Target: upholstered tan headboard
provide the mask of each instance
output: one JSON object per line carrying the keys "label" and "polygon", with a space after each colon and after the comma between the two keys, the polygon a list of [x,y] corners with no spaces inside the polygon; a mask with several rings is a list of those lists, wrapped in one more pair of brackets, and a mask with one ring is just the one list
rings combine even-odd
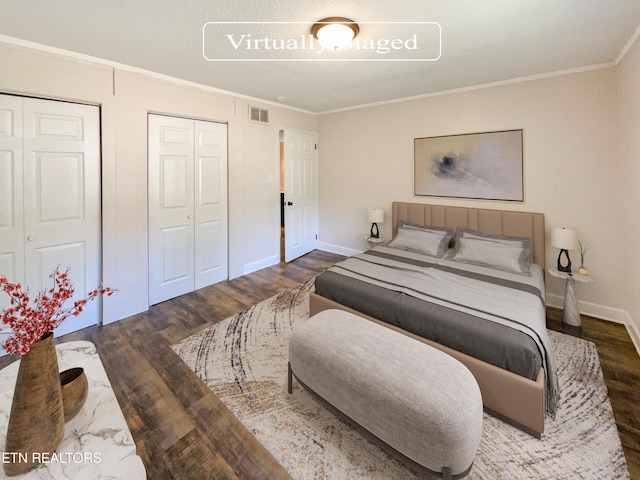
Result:
{"label": "upholstered tan headboard", "polygon": [[460,226],[486,233],[528,237],[532,239],[531,261],[545,268],[545,233],[544,214],[503,210],[483,209],[399,202],[392,202],[392,225],[393,237],[397,232],[398,221],[402,220],[426,226],[434,226],[455,228]]}

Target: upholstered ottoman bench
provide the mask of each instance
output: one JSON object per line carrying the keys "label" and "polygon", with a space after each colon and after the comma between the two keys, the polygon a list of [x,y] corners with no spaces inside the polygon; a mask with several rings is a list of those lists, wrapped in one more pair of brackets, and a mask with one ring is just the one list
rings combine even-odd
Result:
{"label": "upholstered ottoman bench", "polygon": [[313,392],[410,462],[444,479],[461,478],[469,473],[481,439],[483,410],[481,394],[475,379],[465,366],[455,359],[423,343],[388,328],[347,312],[336,310],[325,310],[296,326],[291,337],[289,347],[289,393],[292,393],[292,375],[307,389]]}

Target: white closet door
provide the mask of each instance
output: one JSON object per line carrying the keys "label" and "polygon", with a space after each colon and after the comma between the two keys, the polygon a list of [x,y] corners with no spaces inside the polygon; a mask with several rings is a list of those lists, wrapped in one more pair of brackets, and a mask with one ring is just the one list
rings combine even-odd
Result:
{"label": "white closet door", "polygon": [[201,121],[195,121],[195,260],[195,290],[222,281],[228,279],[227,210],[227,125],[218,123]]}
{"label": "white closet door", "polygon": [[194,162],[193,144],[194,134],[194,120],[156,115],[148,115],[149,133],[149,289],[149,303],[154,304],[194,290],[194,208],[193,166]]}
{"label": "white closet door", "polygon": [[227,278],[227,125],[189,119],[151,114],[148,116],[149,140],[149,303],[152,305],[212,284]]}
{"label": "white closet door", "polygon": [[[22,117],[22,98],[8,95],[0,95],[0,274],[6,275],[10,280],[24,282],[24,246],[25,242],[23,220],[23,150]],[[0,309],[9,308],[8,296],[0,293]],[[0,342],[5,338],[0,337]]]}
{"label": "white closet door", "polygon": [[[100,161],[100,120],[98,107],[61,102],[25,98],[23,102],[24,170],[24,224],[26,269],[25,281],[33,290],[47,288],[53,284],[49,276],[58,265],[62,270],[68,267],[76,290],[73,300],[84,298],[88,292],[98,286],[101,276],[100,237],[101,202]],[[58,336],[99,322],[100,302],[88,303],[81,316],[69,318],[56,332]]]}
{"label": "white closet door", "polygon": [[[76,290],[75,300],[82,298],[99,284],[101,276],[100,237],[100,142],[99,107],[0,94],[0,273],[7,275],[10,280],[28,286],[34,293],[52,285],[49,276],[58,265],[62,269],[69,268]],[[58,336],[99,322],[100,302],[89,303],[81,316],[68,318],[56,332]],[[7,308],[6,295],[0,295],[0,308]]]}

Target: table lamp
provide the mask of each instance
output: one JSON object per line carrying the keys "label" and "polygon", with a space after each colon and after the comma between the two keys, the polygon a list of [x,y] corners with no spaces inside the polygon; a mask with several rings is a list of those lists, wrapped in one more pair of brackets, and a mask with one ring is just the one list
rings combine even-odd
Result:
{"label": "table lamp", "polygon": [[[571,273],[571,262],[569,256],[568,250],[574,250],[578,248],[577,234],[574,229],[562,227],[553,227],[551,234],[551,245],[560,249],[560,251],[557,262],[557,270],[560,272]],[[563,253],[566,257],[566,264],[562,265],[562,257]]]}
{"label": "table lamp", "polygon": [[384,219],[384,210],[380,208],[372,207],[368,209],[367,216],[368,221],[373,223],[372,224],[370,235],[371,238],[379,238],[379,230],[377,224],[379,223],[383,223]]}

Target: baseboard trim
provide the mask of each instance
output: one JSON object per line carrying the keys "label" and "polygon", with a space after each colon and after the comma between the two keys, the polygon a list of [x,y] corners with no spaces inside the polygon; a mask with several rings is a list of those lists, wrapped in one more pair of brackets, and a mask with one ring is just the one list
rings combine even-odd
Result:
{"label": "baseboard trim", "polygon": [[[579,299],[578,304],[580,313],[589,316],[627,325],[628,312],[624,310],[605,306],[589,302],[581,301]],[[560,295],[546,293],[546,305],[556,308],[563,309],[564,297]]]}
{"label": "baseboard trim", "polygon": [[[580,313],[588,316],[625,325],[631,339],[639,355],[640,355],[640,330],[631,317],[630,313],[626,310],[578,300],[578,305]],[[546,305],[561,309],[563,308],[564,297],[560,295],[546,293]]]}
{"label": "baseboard trim", "polygon": [[637,323],[633,321],[633,320],[629,312],[627,310],[626,315],[626,322],[625,324],[632,341],[639,355],[640,355],[640,329]]}
{"label": "baseboard trim", "polygon": [[335,245],[322,242],[318,242],[317,249],[331,253],[347,256],[352,256],[363,252],[363,250],[358,250]]}
{"label": "baseboard trim", "polygon": [[248,263],[243,265],[243,275],[245,275],[262,269],[280,263],[280,255],[274,255],[257,261]]}

